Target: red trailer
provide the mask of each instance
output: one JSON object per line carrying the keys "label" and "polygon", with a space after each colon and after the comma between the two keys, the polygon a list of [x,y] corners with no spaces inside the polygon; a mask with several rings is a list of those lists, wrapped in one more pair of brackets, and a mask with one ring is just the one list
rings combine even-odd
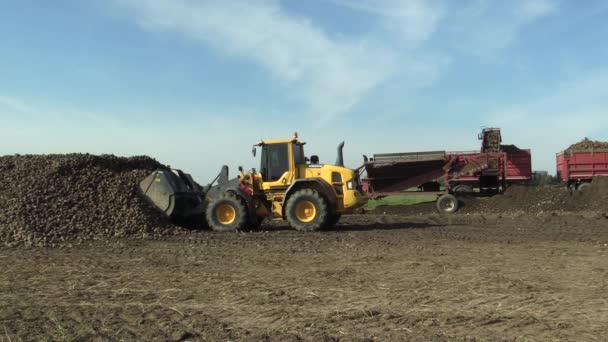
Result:
{"label": "red trailer", "polygon": [[[449,179],[450,187],[456,192],[472,192],[476,191],[483,192],[489,191],[500,192],[510,185],[529,182],[532,178],[531,153],[530,149],[520,149],[513,145],[501,145],[499,154],[498,165],[485,171],[476,173],[469,175],[457,175]],[[488,153],[473,151],[468,152],[448,152],[449,155],[457,159],[457,164],[462,164],[473,158],[483,156]]]}
{"label": "red trailer", "polygon": [[608,176],[608,150],[590,151],[579,151],[566,150],[557,154],[556,158],[557,166],[557,172],[562,181],[568,184],[568,186],[574,189],[581,189],[587,186],[595,176]]}

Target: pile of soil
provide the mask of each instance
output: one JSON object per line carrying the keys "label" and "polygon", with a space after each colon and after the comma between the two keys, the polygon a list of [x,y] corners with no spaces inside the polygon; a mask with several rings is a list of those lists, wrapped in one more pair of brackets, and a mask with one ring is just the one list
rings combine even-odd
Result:
{"label": "pile of soil", "polygon": [[477,212],[486,213],[492,213],[525,212],[531,213],[572,209],[571,198],[572,192],[565,188],[531,187],[518,185],[508,188],[505,193],[486,198],[466,197],[462,199],[464,203],[462,212],[471,213]]}
{"label": "pile of soil", "polygon": [[578,212],[583,211],[604,213],[608,212],[608,177],[596,177],[592,182],[591,186],[581,191],[570,190],[564,187],[557,188],[553,187],[527,186],[520,185],[511,187],[502,195],[498,195],[485,199],[480,199],[464,200],[466,213],[476,211],[495,213],[508,212],[525,212],[530,213],[553,212]]}
{"label": "pile of soil", "polygon": [[566,149],[567,152],[588,152],[597,151],[595,152],[604,151],[604,152],[608,151],[608,142],[596,141],[590,140],[586,138],[581,141],[577,143],[573,144]]}
{"label": "pile of soil", "polygon": [[139,193],[138,185],[148,174],[162,165],[153,159],[145,156],[126,158],[109,155],[70,154],[66,155],[48,155],[4,156],[0,158],[0,244],[11,245],[41,246],[61,244],[68,242],[73,243],[117,237],[129,237],[142,238],[173,234],[178,230],[163,215],[152,208]]}

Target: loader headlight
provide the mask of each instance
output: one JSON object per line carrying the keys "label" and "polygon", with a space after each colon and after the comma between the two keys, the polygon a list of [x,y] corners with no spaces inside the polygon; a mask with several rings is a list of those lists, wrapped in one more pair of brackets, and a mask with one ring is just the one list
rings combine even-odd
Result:
{"label": "loader headlight", "polygon": [[354,182],[353,180],[349,180],[346,184],[347,185],[347,189],[350,190],[354,190],[355,187]]}

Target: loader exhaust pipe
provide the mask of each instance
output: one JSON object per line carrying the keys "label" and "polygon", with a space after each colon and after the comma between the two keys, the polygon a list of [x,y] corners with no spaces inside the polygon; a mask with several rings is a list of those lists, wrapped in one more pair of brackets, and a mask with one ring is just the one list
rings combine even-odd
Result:
{"label": "loader exhaust pipe", "polygon": [[337,159],[335,165],[338,166],[344,166],[343,153],[344,141],[338,145],[337,152]]}

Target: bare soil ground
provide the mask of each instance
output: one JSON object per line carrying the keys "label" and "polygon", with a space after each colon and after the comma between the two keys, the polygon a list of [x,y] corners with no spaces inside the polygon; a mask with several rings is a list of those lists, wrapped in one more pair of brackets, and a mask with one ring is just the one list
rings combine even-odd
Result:
{"label": "bare soil ground", "polygon": [[367,340],[452,341],[608,341],[608,218],[598,213],[571,213],[532,215],[457,214],[453,216],[384,214],[376,211],[370,214],[346,216],[336,230],[311,233],[296,232],[274,222],[258,232],[232,233],[195,232],[145,240],[117,239],[69,248],[39,248],[33,249],[0,247],[0,341],[35,340],[184,340],[363,341]]}

